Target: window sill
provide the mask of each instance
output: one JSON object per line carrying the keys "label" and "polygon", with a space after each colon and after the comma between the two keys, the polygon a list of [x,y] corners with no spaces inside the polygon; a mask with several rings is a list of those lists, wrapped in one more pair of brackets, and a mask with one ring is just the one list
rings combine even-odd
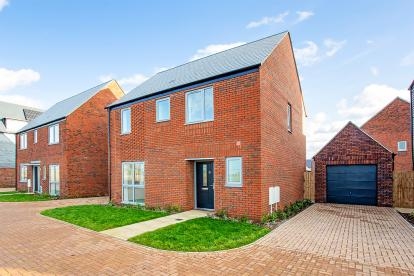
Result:
{"label": "window sill", "polygon": [[120,133],[120,136],[122,136],[131,134],[131,132],[128,132],[124,133]]}
{"label": "window sill", "polygon": [[167,119],[165,120],[156,120],[156,124],[157,123],[169,122],[170,120],[171,119]]}
{"label": "window sill", "polygon": [[55,145],[59,144],[59,142],[57,143],[48,143],[48,145]]}
{"label": "window sill", "polygon": [[238,184],[226,184],[225,187],[230,188],[241,188],[244,186],[241,184],[242,185]]}
{"label": "window sill", "polygon": [[191,125],[205,123],[209,122],[213,122],[215,120],[213,119],[211,120],[200,121],[194,122],[187,122],[183,125]]}
{"label": "window sill", "polygon": [[19,180],[20,183],[27,183],[27,180]]}

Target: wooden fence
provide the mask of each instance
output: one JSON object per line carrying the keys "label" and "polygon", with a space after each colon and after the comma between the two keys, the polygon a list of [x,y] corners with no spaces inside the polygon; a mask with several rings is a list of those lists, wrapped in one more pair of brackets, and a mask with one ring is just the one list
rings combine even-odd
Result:
{"label": "wooden fence", "polygon": [[313,201],[315,200],[315,179],[314,172],[312,171],[308,171],[304,172],[304,197],[305,199],[309,199]]}
{"label": "wooden fence", "polygon": [[393,203],[394,207],[414,208],[414,171],[410,171],[408,172],[394,172],[393,177]]}
{"label": "wooden fence", "polygon": [[[407,172],[394,172],[393,177],[393,207],[414,208],[414,171]],[[315,177],[313,171],[308,171],[304,173],[304,198],[307,199],[315,200]]]}

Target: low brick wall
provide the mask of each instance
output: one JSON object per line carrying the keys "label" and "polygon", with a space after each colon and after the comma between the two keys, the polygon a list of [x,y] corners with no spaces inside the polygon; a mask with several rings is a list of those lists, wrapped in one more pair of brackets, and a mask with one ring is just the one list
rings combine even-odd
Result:
{"label": "low brick wall", "polygon": [[0,168],[0,188],[11,188],[15,187],[16,180],[15,169],[16,168]]}

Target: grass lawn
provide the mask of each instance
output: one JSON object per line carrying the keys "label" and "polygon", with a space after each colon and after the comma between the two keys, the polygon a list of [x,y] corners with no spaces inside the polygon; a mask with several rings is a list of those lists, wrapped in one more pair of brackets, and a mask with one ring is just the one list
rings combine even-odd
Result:
{"label": "grass lawn", "polygon": [[93,230],[97,231],[101,231],[135,223],[169,215],[167,212],[145,210],[134,207],[122,207],[107,205],[82,205],[78,206],[73,206],[51,209],[40,212],[43,215],[51,217]]}
{"label": "grass lawn", "polygon": [[270,230],[260,226],[243,222],[237,222],[204,217],[195,219],[169,226],[131,238],[129,241],[156,248],[161,249],[177,251],[186,251],[197,252],[222,250],[236,248],[250,243],[267,234]]}
{"label": "grass lawn", "polygon": [[22,202],[39,201],[43,201],[50,200],[53,198],[52,197],[48,195],[38,194],[30,194],[16,193],[16,192],[9,195],[0,195],[0,202]]}

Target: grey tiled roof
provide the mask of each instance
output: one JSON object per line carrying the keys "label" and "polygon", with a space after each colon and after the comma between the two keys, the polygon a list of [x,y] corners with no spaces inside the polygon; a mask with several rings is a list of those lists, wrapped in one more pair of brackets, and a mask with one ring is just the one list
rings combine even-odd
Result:
{"label": "grey tiled roof", "polygon": [[1,133],[0,134],[0,168],[14,168],[15,166],[15,153],[16,147],[15,149],[15,144],[7,138],[5,134]]}
{"label": "grey tiled roof", "polygon": [[23,132],[32,129],[49,123],[57,120],[65,118],[74,111],[96,94],[107,86],[111,81],[108,81],[71,97],[57,103],[26,125],[26,126],[19,130],[19,132]]}
{"label": "grey tiled roof", "polygon": [[163,91],[215,77],[255,66],[261,65],[288,32],[284,32],[279,34],[274,35],[224,51],[190,62],[184,64],[168,70],[160,72],[155,75],[137,87],[120,99],[111,104],[110,107],[118,105],[130,101],[141,98]]}
{"label": "grey tiled roof", "polygon": [[[23,121],[30,121],[33,117],[33,115],[39,114],[43,111],[42,110],[35,108],[24,106],[6,102],[1,102],[0,100],[0,119],[5,118]],[[32,114],[32,116],[26,116],[26,112]]]}
{"label": "grey tiled roof", "polygon": [[29,109],[24,108],[23,111],[24,114],[27,121],[30,121],[34,119],[39,116],[39,115],[43,113],[42,112]]}

